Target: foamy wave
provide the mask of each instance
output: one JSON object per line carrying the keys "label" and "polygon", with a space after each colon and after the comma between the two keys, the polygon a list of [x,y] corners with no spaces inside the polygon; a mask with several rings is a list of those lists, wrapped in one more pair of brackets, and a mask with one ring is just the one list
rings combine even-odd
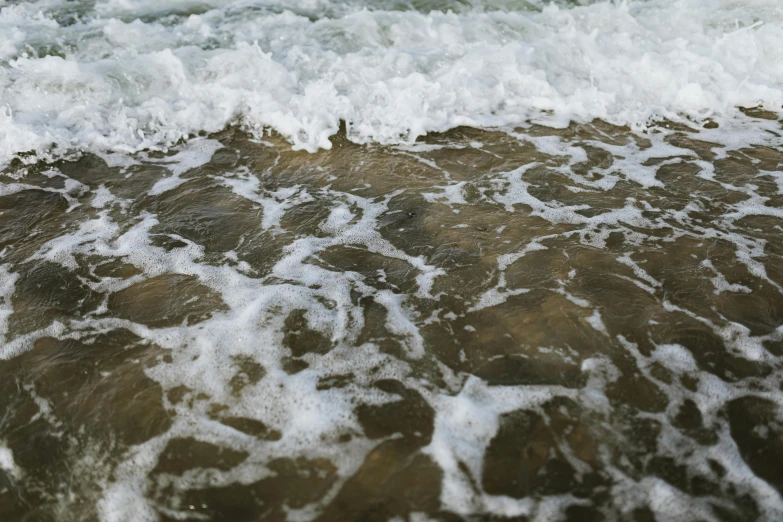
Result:
{"label": "foamy wave", "polygon": [[759,106],[778,112],[783,104],[783,11],[776,0],[749,0],[741,4],[725,0],[664,0],[596,3],[582,6],[525,4],[525,9],[514,11],[506,1],[495,11],[464,8],[457,12],[359,9],[358,5],[315,0],[292,7],[283,2],[181,1],[161,12],[158,2],[118,0],[95,4],[46,0],[7,6],[0,9],[0,164],[30,150],[44,155],[80,150],[129,152],[165,146],[202,132],[214,132],[234,123],[257,133],[271,128],[287,137],[297,148],[312,151],[331,146],[329,139],[345,120],[349,139],[361,143],[409,143],[425,133],[465,125],[484,127],[511,126],[532,120],[555,126],[597,118],[638,128],[660,119],[729,119],[739,106]]}

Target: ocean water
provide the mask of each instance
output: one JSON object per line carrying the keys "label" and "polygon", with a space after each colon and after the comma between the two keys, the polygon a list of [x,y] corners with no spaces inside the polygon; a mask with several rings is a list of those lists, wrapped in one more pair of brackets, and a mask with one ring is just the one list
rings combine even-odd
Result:
{"label": "ocean water", "polygon": [[783,521],[783,6],[778,0],[475,0],[411,1],[45,0],[0,2],[0,521],[459,522]]}

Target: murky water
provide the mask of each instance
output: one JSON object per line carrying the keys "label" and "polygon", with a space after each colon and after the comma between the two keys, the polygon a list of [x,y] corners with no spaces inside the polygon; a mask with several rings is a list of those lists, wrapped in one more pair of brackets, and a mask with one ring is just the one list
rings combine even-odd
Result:
{"label": "murky water", "polygon": [[493,520],[771,521],[783,518],[783,372],[783,147],[774,143],[783,131],[770,113],[750,111],[742,127],[770,137],[753,146],[710,142],[721,130],[664,125],[644,135],[598,121],[561,130],[532,126],[502,133],[460,128],[401,147],[359,146],[337,134],[331,151],[297,152],[275,135],[259,142],[234,129],[162,153],[81,158],[50,164],[17,162],[0,175],[0,452],[0,518],[5,521],[92,520],[358,521]]}

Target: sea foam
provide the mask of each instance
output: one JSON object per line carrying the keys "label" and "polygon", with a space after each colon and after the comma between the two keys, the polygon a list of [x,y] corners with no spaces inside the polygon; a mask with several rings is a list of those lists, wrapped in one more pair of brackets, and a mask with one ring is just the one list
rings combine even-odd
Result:
{"label": "sea foam", "polygon": [[355,3],[246,1],[175,2],[162,10],[158,2],[119,0],[93,3],[44,0],[0,7],[0,165],[21,153],[35,150],[39,157],[58,156],[72,151],[127,152],[165,147],[198,134],[215,132],[234,124],[258,134],[270,129],[284,135],[298,150],[328,149],[343,120],[350,140],[360,143],[411,143],[424,134],[460,126],[505,127],[532,121],[558,127],[597,118],[641,130],[656,120],[700,121],[709,118],[719,122],[733,116],[740,107],[758,107],[779,112],[783,103],[783,11],[776,0],[667,0],[600,2],[587,4],[528,2],[524,10],[511,10],[508,1],[484,9],[456,3],[444,11],[391,10],[393,2],[368,10]]}

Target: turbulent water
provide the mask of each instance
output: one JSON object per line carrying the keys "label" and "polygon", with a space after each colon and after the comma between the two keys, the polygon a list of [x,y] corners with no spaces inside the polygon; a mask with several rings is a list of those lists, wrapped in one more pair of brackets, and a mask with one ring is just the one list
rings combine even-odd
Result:
{"label": "turbulent water", "polygon": [[0,1],[0,521],[450,522],[481,521],[775,522],[783,519],[783,7],[778,0],[476,1],[184,0]]}

